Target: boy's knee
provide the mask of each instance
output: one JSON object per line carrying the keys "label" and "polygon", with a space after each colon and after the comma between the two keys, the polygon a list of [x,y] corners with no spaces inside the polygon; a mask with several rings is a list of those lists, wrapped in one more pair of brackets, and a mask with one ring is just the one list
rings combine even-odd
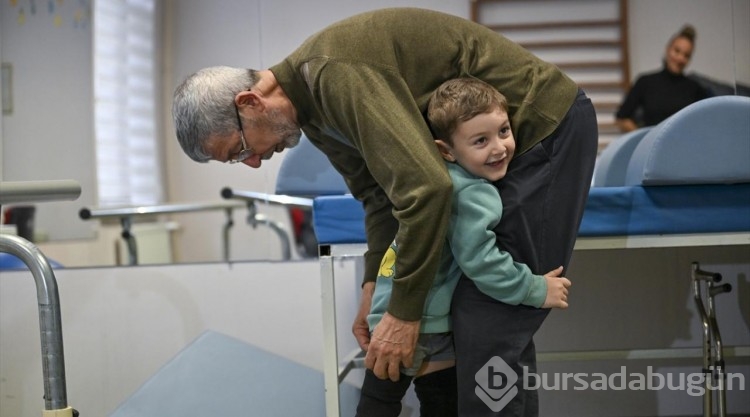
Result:
{"label": "boy's knee", "polygon": [[372,371],[367,370],[361,393],[363,397],[369,397],[378,401],[390,403],[395,402],[400,403],[409,387],[412,379],[411,377],[401,374],[399,381],[394,382],[389,379],[382,380],[376,377]]}

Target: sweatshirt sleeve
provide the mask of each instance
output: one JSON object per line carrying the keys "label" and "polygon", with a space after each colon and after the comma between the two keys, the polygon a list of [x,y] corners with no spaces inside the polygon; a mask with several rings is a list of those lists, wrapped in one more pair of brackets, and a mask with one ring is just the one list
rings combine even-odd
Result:
{"label": "sweatshirt sleeve", "polygon": [[449,243],[456,262],[465,275],[474,281],[480,291],[500,301],[513,305],[522,304],[535,307],[542,307],[546,297],[546,282],[543,276],[533,274],[527,265],[514,261],[509,253],[499,249],[496,243],[496,236],[493,230],[501,219],[502,203],[495,187],[488,183],[478,182],[462,189],[454,198],[454,209],[450,219],[449,236]]}
{"label": "sweatshirt sleeve", "polygon": [[[379,233],[380,225],[394,224],[391,219],[395,219],[397,226],[395,239],[400,249],[388,312],[399,319],[412,321],[421,319],[424,302],[436,274],[448,224],[452,184],[426,123],[408,87],[398,73],[387,68],[377,68],[366,65],[334,61],[327,61],[317,67],[314,95],[331,127],[351,142],[361,155],[360,167],[350,165],[341,169],[353,171],[361,170],[360,175],[372,176],[369,183],[357,184],[356,177],[349,185],[356,198],[363,202],[369,254],[384,254],[394,237],[392,233]],[[366,276],[375,277],[379,259],[366,259]]]}

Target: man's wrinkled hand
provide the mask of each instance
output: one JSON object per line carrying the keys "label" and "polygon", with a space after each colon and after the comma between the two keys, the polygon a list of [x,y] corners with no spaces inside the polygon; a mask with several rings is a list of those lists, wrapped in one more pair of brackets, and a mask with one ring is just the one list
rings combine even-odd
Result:
{"label": "man's wrinkled hand", "polygon": [[372,371],[379,378],[384,379],[388,378],[394,382],[399,380],[401,363],[407,368],[412,366],[412,360],[419,333],[420,321],[404,321],[386,313],[374,330],[369,345],[365,359],[365,366]]}

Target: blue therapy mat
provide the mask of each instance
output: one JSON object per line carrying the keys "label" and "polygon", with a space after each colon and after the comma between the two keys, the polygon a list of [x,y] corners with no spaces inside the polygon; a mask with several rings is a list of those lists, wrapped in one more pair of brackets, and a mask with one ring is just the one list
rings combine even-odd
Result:
{"label": "blue therapy mat", "polygon": [[[736,184],[653,186],[593,187],[588,198],[579,232],[580,237],[706,233],[739,232],[750,231],[750,183]],[[321,244],[365,243],[364,212],[360,203],[350,196],[318,196],[314,201],[314,225],[316,236]]]}
{"label": "blue therapy mat", "polygon": [[[208,416],[233,417],[255,417],[325,416],[324,381],[322,372],[312,369],[227,336],[210,331],[201,335],[150,378],[112,413],[109,417],[204,417]],[[341,403],[343,415],[353,415],[359,396],[359,389],[349,384],[341,384]]]}

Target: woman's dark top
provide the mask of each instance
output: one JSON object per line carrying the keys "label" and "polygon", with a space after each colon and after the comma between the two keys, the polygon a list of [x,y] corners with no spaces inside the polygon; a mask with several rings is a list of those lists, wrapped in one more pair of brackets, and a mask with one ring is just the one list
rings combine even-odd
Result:
{"label": "woman's dark top", "polygon": [[[640,76],[626,97],[616,114],[618,119],[631,119],[643,122],[637,124],[645,126],[654,126],[690,104],[708,97],[708,93],[699,83],[682,75],[675,75],[663,68],[661,71]],[[636,117],[638,109],[642,110],[642,117]]]}

